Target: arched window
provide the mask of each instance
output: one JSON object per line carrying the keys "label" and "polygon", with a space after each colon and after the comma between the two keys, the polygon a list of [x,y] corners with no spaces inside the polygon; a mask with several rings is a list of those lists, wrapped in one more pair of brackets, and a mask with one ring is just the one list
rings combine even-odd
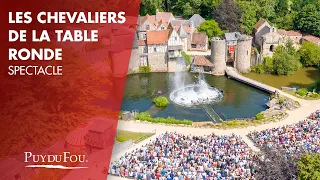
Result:
{"label": "arched window", "polygon": [[275,48],[275,46],[273,45],[271,45],[269,50],[270,52],[274,52]]}

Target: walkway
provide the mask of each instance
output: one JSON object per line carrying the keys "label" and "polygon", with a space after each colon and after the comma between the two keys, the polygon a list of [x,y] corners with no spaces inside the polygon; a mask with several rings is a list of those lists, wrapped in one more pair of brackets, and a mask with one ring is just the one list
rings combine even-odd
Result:
{"label": "walkway", "polygon": [[243,76],[237,72],[237,70],[231,67],[227,67],[226,72],[226,73],[228,77],[236,80],[254,87],[270,93],[274,93],[277,90],[280,94],[296,101],[300,101],[302,100],[298,98],[282,91],[281,90],[268,85],[262,83],[257,81]]}

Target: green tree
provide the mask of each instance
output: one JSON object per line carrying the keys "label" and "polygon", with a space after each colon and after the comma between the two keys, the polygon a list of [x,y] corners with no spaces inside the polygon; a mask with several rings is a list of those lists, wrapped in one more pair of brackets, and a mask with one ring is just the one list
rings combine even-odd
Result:
{"label": "green tree", "polygon": [[276,3],[275,8],[275,12],[277,16],[285,16],[286,13],[287,15],[289,8],[290,10],[290,0],[277,0]]}
{"label": "green tree", "polygon": [[257,12],[259,9],[259,8],[258,4],[254,1],[239,1],[238,4],[242,12],[241,23],[241,27],[244,28],[247,34],[252,34],[252,32],[254,28],[254,26],[258,20],[257,16]]}
{"label": "green tree", "polygon": [[295,21],[295,28],[303,32],[312,34],[320,37],[320,2],[313,4],[309,4],[303,7],[301,11],[298,14]]}
{"label": "green tree", "polygon": [[290,30],[294,29],[294,23],[298,12],[294,11],[290,12],[289,12],[283,16],[280,16],[274,19],[273,22],[277,28],[281,29]]}
{"label": "green tree", "polygon": [[213,10],[213,19],[215,19],[219,24],[222,30],[227,30],[230,32],[238,31],[240,27],[241,21],[241,11],[237,4],[236,4],[234,0],[222,0],[220,4]]}
{"label": "green tree", "polygon": [[202,22],[197,29],[200,32],[206,33],[207,34],[209,39],[211,39],[213,37],[217,37],[222,36],[223,32],[220,28],[218,23],[214,20],[208,20],[203,22]]}
{"label": "green tree", "polygon": [[193,12],[193,8],[191,6],[189,2],[187,2],[183,7],[183,16],[187,18],[191,16],[192,16]]}
{"label": "green tree", "polygon": [[298,57],[296,52],[293,51],[294,48],[290,46],[290,44],[285,45],[287,46],[281,46],[283,45],[278,46],[275,51],[272,58],[273,62],[274,72],[275,73],[279,75],[290,75],[297,71],[301,66],[301,64]]}
{"label": "green tree", "polygon": [[273,73],[273,68],[274,70],[273,63],[273,59],[268,56],[264,58],[264,62],[263,63],[265,67],[265,71],[267,71],[269,73]]}
{"label": "green tree", "polygon": [[212,10],[216,8],[221,2],[221,0],[202,0],[202,2],[200,8],[200,15],[206,19],[212,19]]}
{"label": "green tree", "polygon": [[302,155],[298,161],[297,160],[298,170],[298,176],[300,180],[316,180],[320,179],[320,154],[316,154],[306,154]]}
{"label": "green tree", "polygon": [[299,51],[301,57],[300,59],[301,63],[305,66],[320,66],[320,48],[317,44],[310,42],[304,42],[301,47]]}
{"label": "green tree", "polygon": [[260,6],[258,13],[258,17],[260,18],[264,18],[268,20],[272,20],[276,15],[275,12],[276,0],[256,0],[256,3],[257,1],[259,8]]}
{"label": "green tree", "polygon": [[156,13],[156,9],[163,10],[164,6],[164,1],[162,0],[142,0],[140,7],[140,15],[146,16],[144,15],[149,14],[154,14]]}

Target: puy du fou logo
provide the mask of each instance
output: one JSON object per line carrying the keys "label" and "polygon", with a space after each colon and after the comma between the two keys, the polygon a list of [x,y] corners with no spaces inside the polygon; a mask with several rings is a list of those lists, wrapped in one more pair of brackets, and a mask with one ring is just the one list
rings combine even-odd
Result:
{"label": "puy du fou logo", "polygon": [[[69,163],[67,162],[75,163],[79,163],[88,162],[87,158],[86,160],[86,155],[76,155],[72,154],[69,152],[63,152],[63,154],[57,155],[46,155],[34,154],[31,152],[25,152],[25,157],[24,162],[27,163],[43,163],[41,164],[28,165],[25,167],[42,168],[47,168],[66,169],[76,169],[89,168],[87,167],[79,166],[73,167],[69,167],[61,165],[55,165],[58,163]],[[50,163],[54,163],[55,164],[50,164]]]}

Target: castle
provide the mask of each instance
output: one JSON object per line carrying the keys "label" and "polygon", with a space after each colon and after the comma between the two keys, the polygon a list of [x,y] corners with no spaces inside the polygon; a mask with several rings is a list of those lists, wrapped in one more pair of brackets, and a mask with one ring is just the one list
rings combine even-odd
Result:
{"label": "castle", "polygon": [[212,72],[213,75],[224,75],[227,67],[228,66],[234,67],[236,69],[240,72],[245,73],[249,71],[251,66],[252,42],[252,37],[242,34],[238,32],[233,32],[231,33],[225,33],[224,39],[217,37],[212,38],[211,51],[211,61],[213,65]]}

